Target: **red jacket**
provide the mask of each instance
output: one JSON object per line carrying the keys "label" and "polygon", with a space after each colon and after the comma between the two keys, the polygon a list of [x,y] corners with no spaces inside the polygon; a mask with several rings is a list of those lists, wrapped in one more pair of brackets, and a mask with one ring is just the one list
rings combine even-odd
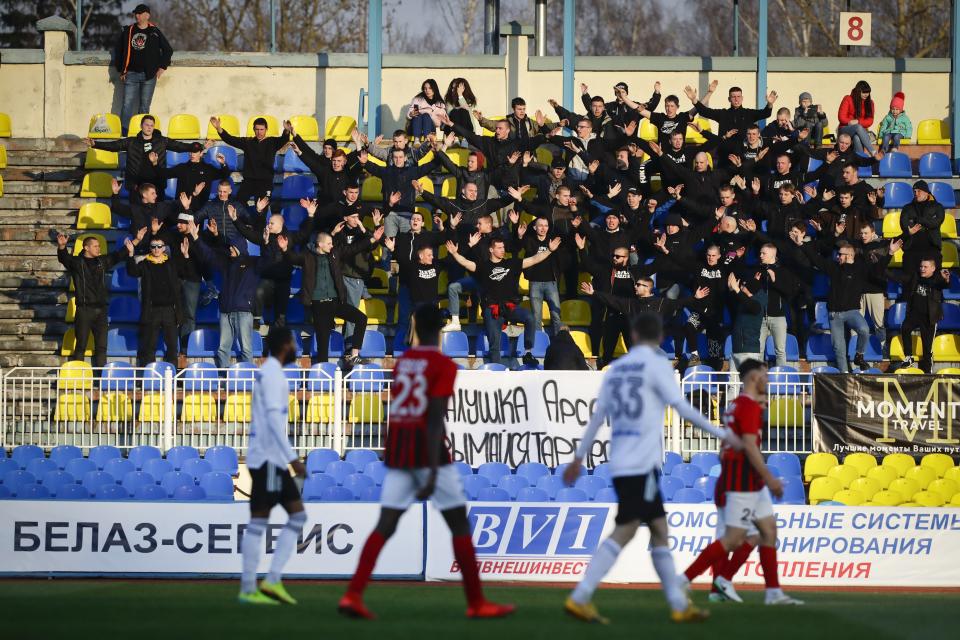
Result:
{"label": "red jacket", "polygon": [[863,110],[867,112],[863,114],[858,118],[854,115],[854,105],[852,96],[846,95],[843,99],[839,108],[838,119],[840,126],[845,126],[852,120],[856,119],[860,125],[867,129],[872,126],[874,119],[874,107],[872,98],[863,104]]}

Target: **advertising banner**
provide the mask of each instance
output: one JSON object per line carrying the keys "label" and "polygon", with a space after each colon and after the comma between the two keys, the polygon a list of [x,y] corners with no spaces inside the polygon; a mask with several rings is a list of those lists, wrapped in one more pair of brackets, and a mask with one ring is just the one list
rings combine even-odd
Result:
{"label": "advertising banner", "polygon": [[[777,506],[779,534],[780,581],[786,585],[875,586],[960,586],[960,510],[949,509]],[[597,503],[470,503],[469,513],[481,576],[488,580],[571,582],[580,580],[594,550],[612,528],[617,505]],[[713,505],[668,505],[670,544],[678,570],[683,570],[715,537],[717,514]],[[658,579],[649,557],[649,532],[642,527],[633,541],[625,547],[606,581],[618,583],[658,583]],[[461,578],[441,515],[431,507],[428,511],[427,580],[456,580]],[[743,567],[734,581],[762,584],[764,578],[755,553]]]}
{"label": "advertising banner", "polygon": [[[551,467],[571,461],[593,409],[603,373],[580,371],[554,371],[498,372],[496,376],[484,371],[458,371],[453,398],[447,411],[446,422],[449,441],[455,460],[462,460],[475,467],[490,461],[503,462],[514,467],[526,462],[539,462]],[[600,430],[585,464],[591,467],[606,461],[610,431],[605,425]]]}
{"label": "advertising banner", "polygon": [[[5,501],[0,501],[0,574],[19,575],[58,573],[202,575],[239,575],[241,563],[240,542],[250,514],[248,502],[230,504],[84,501]],[[374,528],[380,511],[377,503],[324,503],[306,505],[308,519],[296,552],[287,564],[286,575],[322,578],[349,578],[354,572],[366,537]],[[375,574],[384,577],[421,577],[423,571],[424,507],[417,504],[404,515],[376,565]],[[259,570],[266,571],[286,516],[282,510],[275,508],[264,542],[264,551]]]}
{"label": "advertising banner", "polygon": [[814,376],[814,447],[816,451],[835,453],[841,457],[847,453],[862,452],[878,455],[898,452],[918,456],[929,453],[946,453],[960,463],[960,377],[933,375],[829,375],[819,374]]}

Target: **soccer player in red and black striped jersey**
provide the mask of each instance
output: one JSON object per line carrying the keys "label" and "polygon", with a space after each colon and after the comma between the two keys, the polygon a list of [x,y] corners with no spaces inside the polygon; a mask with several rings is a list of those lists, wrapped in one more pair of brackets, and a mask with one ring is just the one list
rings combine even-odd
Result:
{"label": "soccer player in red and black striped jersey", "polygon": [[371,619],[375,617],[364,605],[362,596],[383,546],[395,531],[399,519],[415,500],[431,499],[442,514],[453,536],[454,556],[461,570],[468,604],[467,616],[471,618],[495,618],[511,614],[515,607],[488,602],[483,595],[467,514],[465,497],[459,473],[451,464],[451,456],[444,446],[444,419],[448,402],[453,393],[457,365],[439,351],[440,333],[444,321],[437,306],[422,306],[413,314],[414,345],[398,359],[394,369],[389,429],[384,458],[388,470],[382,486],[380,519],[365,543],[356,572],[339,604],[339,611],[347,616]]}
{"label": "soccer player in red and black striped jersey", "polygon": [[726,566],[742,560],[742,553],[735,552],[733,558],[725,560],[731,551],[741,551],[752,525],[758,529],[760,562],[766,586],[765,603],[769,605],[798,605],[804,603],[785,594],[779,586],[776,544],[777,529],[771,494],[781,497],[783,490],[782,482],[772,474],[766,465],[760,450],[763,409],[760,403],[766,396],[767,380],[766,366],[757,360],[747,359],[738,369],[743,388],[741,393],[724,412],[724,424],[743,439],[743,451],[735,451],[725,446],[721,453],[721,474],[718,480],[715,499],[726,529],[723,536],[704,549],[680,578],[686,586],[695,578],[717,563],[724,562],[724,568],[714,578],[714,586],[729,599],[742,602],[727,575],[733,576]]}

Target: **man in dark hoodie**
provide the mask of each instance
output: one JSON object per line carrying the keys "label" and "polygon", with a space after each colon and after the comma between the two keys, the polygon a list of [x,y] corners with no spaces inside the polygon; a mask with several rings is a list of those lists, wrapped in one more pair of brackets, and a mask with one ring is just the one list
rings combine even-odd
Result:
{"label": "man in dark hoodie", "polygon": [[558,332],[551,340],[550,344],[547,348],[543,364],[545,370],[590,370],[580,349],[574,341],[567,326],[561,326]]}
{"label": "man in dark hoodie", "polygon": [[934,199],[925,180],[917,180],[913,186],[914,199],[903,208],[900,219],[903,244],[903,269],[906,274],[916,272],[922,258],[933,256],[939,265],[942,259],[942,241],[940,229],[945,217],[944,207]]}
{"label": "man in dark hoodie", "polygon": [[129,275],[141,279],[141,314],[138,335],[137,367],[144,367],[155,360],[155,349],[158,330],[163,332],[165,347],[164,359],[176,368],[179,349],[178,326],[182,323],[180,282],[183,275],[181,264],[170,259],[165,241],[160,238],[153,238],[149,245],[149,253],[145,256],[134,256],[135,245],[128,237],[123,243],[128,252],[127,271]]}
{"label": "man in dark hoodie", "polygon": [[[195,197],[192,208],[197,211],[209,200],[212,184],[216,179],[228,184],[231,172],[227,164],[225,156],[219,153],[216,155],[217,165],[203,161],[205,146],[198,142],[191,143],[189,161],[172,166],[158,172],[161,180],[165,181],[171,178],[177,179],[176,194],[184,193]],[[159,155],[151,151],[149,158],[153,164],[159,164]],[[196,186],[200,186],[200,190],[196,191]]]}
{"label": "man in dark hoodie", "polygon": [[253,127],[254,137],[237,137],[223,129],[219,117],[213,116],[210,121],[224,142],[244,152],[243,179],[236,198],[246,204],[251,197],[258,198],[270,195],[273,188],[274,166],[274,158],[279,149],[289,142],[293,131],[292,123],[284,121],[282,135],[267,137],[268,124],[265,118],[259,117],[254,120]]}
{"label": "man in dark hoodie", "polygon": [[[900,363],[891,364],[890,371],[913,366],[915,353],[912,336],[914,330],[918,330],[921,338],[921,350],[919,366],[925,373],[931,373],[932,349],[937,324],[943,317],[943,289],[949,286],[950,272],[946,268],[937,273],[937,261],[935,257],[930,256],[920,259],[915,271],[886,270],[886,276],[901,283],[902,287],[902,300],[906,302],[907,308],[905,317],[900,329],[900,334],[904,352],[904,358]],[[894,254],[902,245],[902,240],[896,240],[890,243],[889,251]]]}
{"label": "man in dark hoodie", "polygon": [[128,123],[133,115],[149,113],[156,82],[170,66],[173,50],[166,38],[156,25],[150,22],[150,8],[144,4],[138,4],[133,11],[135,22],[125,27],[119,36],[114,49],[113,62],[123,85],[123,98],[121,114],[122,131],[126,136]]}

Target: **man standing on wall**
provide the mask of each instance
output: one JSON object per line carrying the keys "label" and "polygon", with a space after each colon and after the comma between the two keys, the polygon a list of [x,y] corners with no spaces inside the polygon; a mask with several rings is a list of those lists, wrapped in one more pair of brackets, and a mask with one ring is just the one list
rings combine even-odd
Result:
{"label": "man standing on wall", "polygon": [[118,70],[120,79],[123,84],[123,101],[121,115],[121,124],[123,135],[127,135],[127,130],[130,119],[133,115],[149,112],[156,83],[170,65],[173,49],[161,31],[150,20],[150,8],[144,4],[138,4],[133,11],[135,23],[124,27],[117,42],[114,53],[114,64]]}

